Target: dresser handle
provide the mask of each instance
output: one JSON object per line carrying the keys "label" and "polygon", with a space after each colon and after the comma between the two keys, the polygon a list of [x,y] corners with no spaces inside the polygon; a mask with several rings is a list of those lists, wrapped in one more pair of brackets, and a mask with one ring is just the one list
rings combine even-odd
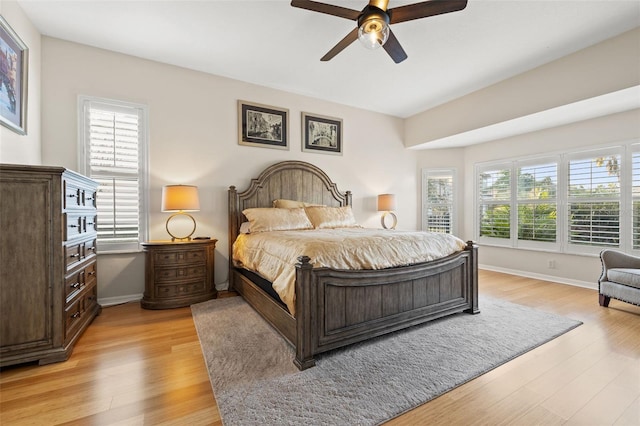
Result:
{"label": "dresser handle", "polygon": [[78,318],[80,316],[80,312],[78,311],[73,314],[71,316],[72,319]]}
{"label": "dresser handle", "polygon": [[94,271],[92,271],[87,274],[91,276],[92,276],[96,274],[96,272]]}
{"label": "dresser handle", "polygon": [[95,246],[90,246],[92,247],[88,247],[87,250],[94,251],[96,250]]}
{"label": "dresser handle", "polygon": [[79,288],[81,284],[78,282],[71,284],[70,287],[75,289]]}
{"label": "dresser handle", "polygon": [[80,256],[80,254],[78,253],[74,254],[73,254],[68,257],[72,258],[79,258]]}

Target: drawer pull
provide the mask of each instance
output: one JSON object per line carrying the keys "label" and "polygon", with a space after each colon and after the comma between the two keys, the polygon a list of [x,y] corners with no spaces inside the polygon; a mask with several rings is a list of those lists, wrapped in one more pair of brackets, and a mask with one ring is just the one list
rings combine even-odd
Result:
{"label": "drawer pull", "polygon": [[74,224],[70,224],[69,227],[72,228],[78,228],[81,226]]}
{"label": "drawer pull", "polygon": [[91,276],[92,276],[96,274],[96,272],[94,271],[92,271],[87,274]]}
{"label": "drawer pull", "polygon": [[81,315],[79,311],[76,312],[70,316],[72,317],[70,318],[74,319],[80,317],[80,315]]}
{"label": "drawer pull", "polygon": [[71,258],[79,258],[80,256],[80,254],[78,253],[74,254],[68,256]]}
{"label": "drawer pull", "polygon": [[87,250],[94,251],[96,250],[95,246],[90,246],[92,247],[88,247]]}
{"label": "drawer pull", "polygon": [[70,287],[76,289],[80,287],[82,285],[78,282],[71,284]]}

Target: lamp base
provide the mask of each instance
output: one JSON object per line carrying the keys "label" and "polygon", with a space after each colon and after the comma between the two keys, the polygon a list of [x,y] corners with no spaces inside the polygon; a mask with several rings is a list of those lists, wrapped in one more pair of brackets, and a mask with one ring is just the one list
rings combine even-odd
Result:
{"label": "lamp base", "polygon": [[[397,217],[394,212],[388,211],[381,216],[381,223],[383,228],[386,229],[395,229],[397,224]],[[391,216],[393,220],[392,219],[392,224],[389,228],[386,223],[386,218],[387,216]]]}
{"label": "lamp base", "polygon": [[[195,233],[196,227],[196,222],[194,218],[190,214],[183,212],[178,212],[173,214],[167,219],[166,226],[167,233],[172,237],[170,241],[191,241],[191,236]],[[170,229],[170,224],[171,220],[180,216],[189,218],[193,224],[192,230],[185,235],[176,235],[177,231],[172,232]]]}

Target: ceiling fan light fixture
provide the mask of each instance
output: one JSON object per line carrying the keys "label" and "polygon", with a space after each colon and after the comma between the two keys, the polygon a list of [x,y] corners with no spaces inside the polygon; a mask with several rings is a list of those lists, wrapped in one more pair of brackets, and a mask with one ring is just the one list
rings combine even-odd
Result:
{"label": "ceiling fan light fixture", "polygon": [[389,36],[389,24],[384,20],[376,17],[364,21],[360,26],[358,32],[358,38],[365,47],[372,50],[376,49],[385,44]]}

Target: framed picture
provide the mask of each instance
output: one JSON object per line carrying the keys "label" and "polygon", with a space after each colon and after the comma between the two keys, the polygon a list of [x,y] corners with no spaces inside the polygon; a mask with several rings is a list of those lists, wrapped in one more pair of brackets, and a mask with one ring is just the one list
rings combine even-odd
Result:
{"label": "framed picture", "polygon": [[288,109],[285,109],[238,100],[239,145],[244,145],[271,148],[289,150],[288,141]]}
{"label": "framed picture", "polygon": [[4,18],[0,15],[0,123],[19,134],[26,135],[27,88],[28,66],[28,48],[13,30]]}
{"label": "framed picture", "polygon": [[337,155],[342,155],[342,120],[337,118],[323,116],[302,112],[302,150],[309,152],[318,152]]}

